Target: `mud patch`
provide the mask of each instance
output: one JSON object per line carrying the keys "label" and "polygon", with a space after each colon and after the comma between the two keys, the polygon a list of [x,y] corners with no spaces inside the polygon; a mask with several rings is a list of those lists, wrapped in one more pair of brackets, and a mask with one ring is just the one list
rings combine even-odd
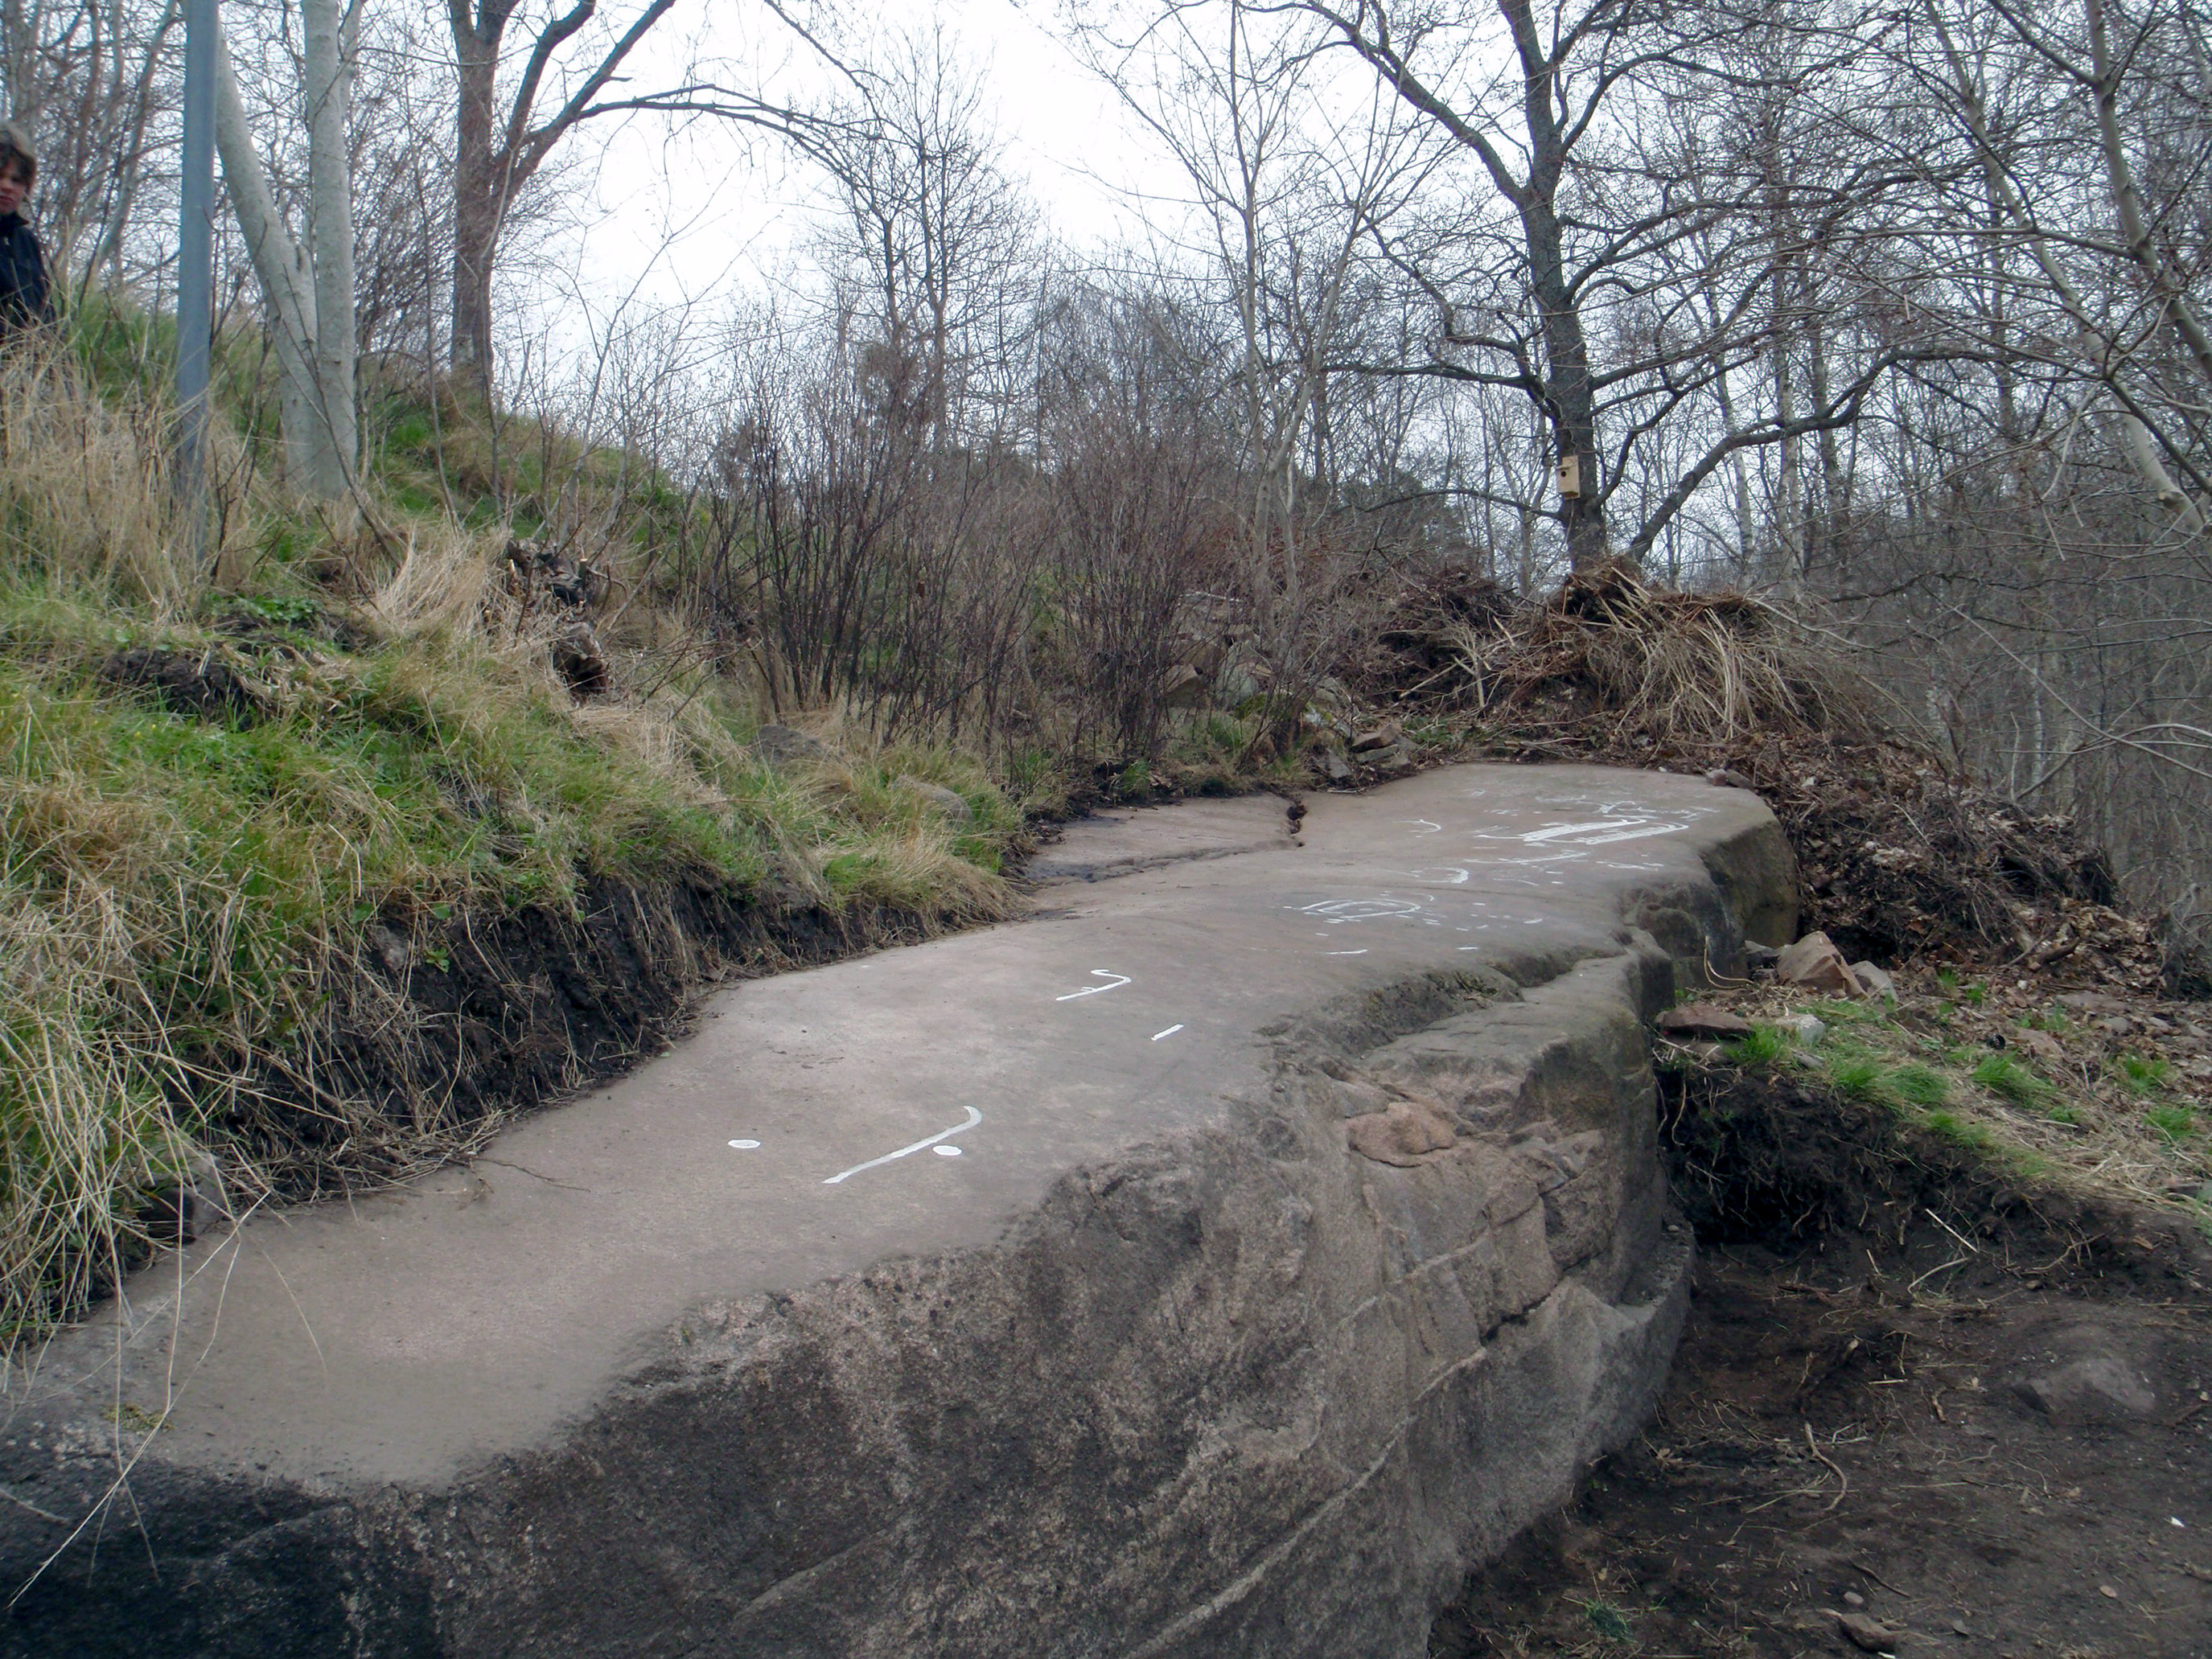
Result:
{"label": "mud patch", "polygon": [[1791,1083],[1741,1076],[1674,1081],[1665,1124],[1676,1190],[1705,1235],[1688,1330],[1656,1418],[1638,1441],[1594,1468],[1569,1508],[1474,1577],[1431,1632],[1436,1659],[1512,1655],[1786,1656],[1859,1653],[1835,1614],[1875,1621],[1887,1651],[2034,1659],[2203,1659],[2212,1653],[2212,1307],[2203,1242],[2159,1218],[2025,1192],[1938,1137],[1901,1131],[1889,1115]]}

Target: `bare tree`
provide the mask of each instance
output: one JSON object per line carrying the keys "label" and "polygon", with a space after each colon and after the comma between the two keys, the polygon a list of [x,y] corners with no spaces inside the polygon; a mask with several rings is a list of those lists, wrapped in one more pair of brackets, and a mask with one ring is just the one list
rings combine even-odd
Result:
{"label": "bare tree", "polygon": [[[605,116],[641,112],[716,117],[787,136],[809,127],[805,115],[721,83],[712,69],[695,60],[672,85],[643,94],[633,90],[623,72],[643,41],[674,10],[678,0],[653,0],[619,15],[601,18],[598,0],[528,11],[519,0],[447,0],[457,82],[453,161],[452,361],[488,386],[494,358],[492,281],[501,240],[518,197],[579,125]],[[811,47],[815,39],[774,0],[764,1]],[[514,58],[521,65],[502,93],[502,70]]]}
{"label": "bare tree", "polygon": [[[1638,447],[1661,426],[1704,419],[1725,366],[1772,348],[1771,331],[1788,319],[1771,301],[1801,248],[1790,237],[1744,233],[1771,217],[1774,177],[1751,149],[1677,149],[1656,167],[1638,151],[1639,133],[1689,103],[1698,83],[1800,97],[1836,64],[1850,62],[1858,21],[1712,6],[1689,12],[1627,0],[1595,0],[1542,13],[1528,0],[1413,9],[1379,0],[1300,0],[1403,102],[1475,161],[1511,228],[1488,222],[1477,202],[1394,239],[1389,255],[1439,313],[1431,354],[1413,364],[1370,366],[1516,390],[1536,405],[1551,432],[1562,486],[1553,509],[1572,565],[1583,568],[1615,550],[1609,514],[1623,500]],[[1714,471],[1745,447],[1778,446],[1852,422],[1881,375],[1922,349],[1904,338],[1891,341],[1808,406],[1771,408],[1749,422],[1713,431],[1668,488],[1650,490],[1619,551],[1639,560]],[[1850,163],[1787,185],[1830,222],[1865,213],[1906,174]],[[1728,264],[1693,273],[1692,282],[1719,284],[1727,303],[1700,319],[1679,253],[1702,235],[1727,250]],[[1492,76],[1484,66],[1488,11],[1511,45],[1510,69]],[[1763,33],[1805,46],[1783,70],[1746,51]],[[1486,245],[1504,251],[1498,259],[1474,258]]]}
{"label": "bare tree", "polygon": [[887,43],[887,61],[859,71],[861,94],[836,111],[811,138],[812,152],[831,177],[843,220],[823,246],[842,283],[861,286],[850,302],[870,317],[879,334],[867,347],[887,396],[913,403],[931,441],[945,445],[975,436],[994,422],[994,412],[979,395],[1004,364],[1022,360],[1047,258],[1033,206],[1006,169],[970,65],[942,28]]}
{"label": "bare tree", "polygon": [[263,292],[280,386],[280,406],[290,480],[310,495],[333,501],[349,494],[358,453],[355,252],[349,125],[352,86],[359,49],[359,0],[340,9],[339,0],[301,0],[302,46],[300,109],[307,139],[307,225],[296,235],[281,211],[247,118],[234,67],[226,45],[217,43],[217,141],[232,202]]}

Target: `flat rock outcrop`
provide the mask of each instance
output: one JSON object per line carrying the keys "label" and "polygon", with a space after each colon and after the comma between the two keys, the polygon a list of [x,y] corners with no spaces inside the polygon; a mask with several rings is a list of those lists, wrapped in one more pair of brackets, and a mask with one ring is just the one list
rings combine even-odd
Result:
{"label": "flat rock outcrop", "polygon": [[1656,1146],[1647,1024],[1700,974],[1740,969],[1745,933],[1787,943],[1792,877],[1777,826],[1753,798],[1692,780],[1591,769],[1467,767],[1312,806],[1302,839],[1235,853],[1178,830],[1154,865],[1129,823],[1024,922],[717,994],[692,1039],[616,1085],[512,1130],[471,1166],[354,1206],[253,1220],[143,1274],[106,1316],[58,1340],[15,1392],[0,1449],[0,1563],[17,1595],[0,1632],[5,1654],[959,1656],[1419,1656],[1435,1606],[1647,1413],[1680,1333],[1691,1239],[1668,1216]]}

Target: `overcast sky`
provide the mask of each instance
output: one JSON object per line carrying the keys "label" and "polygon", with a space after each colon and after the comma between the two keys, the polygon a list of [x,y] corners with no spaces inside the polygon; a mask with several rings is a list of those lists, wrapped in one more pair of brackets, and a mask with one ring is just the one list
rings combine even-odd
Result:
{"label": "overcast sky", "polygon": [[[545,274],[556,292],[568,288],[597,312],[623,303],[647,309],[686,303],[715,310],[739,294],[766,292],[791,279],[810,226],[825,206],[819,174],[772,141],[721,123],[698,123],[674,133],[662,118],[641,118],[611,131],[586,183],[592,210],[582,234],[556,239]],[[1176,175],[1110,90],[1079,63],[1056,33],[1049,0],[934,0],[896,9],[905,27],[925,27],[939,18],[973,64],[1004,142],[1006,167],[1026,181],[1056,235],[1078,247],[1109,241],[1137,223],[1128,190],[1174,190]],[[753,52],[771,95],[803,98],[824,82],[803,48],[793,52],[763,7],[735,7],[714,0],[713,49]],[[640,67],[637,82],[673,71],[683,38],[671,32],[658,58]]]}

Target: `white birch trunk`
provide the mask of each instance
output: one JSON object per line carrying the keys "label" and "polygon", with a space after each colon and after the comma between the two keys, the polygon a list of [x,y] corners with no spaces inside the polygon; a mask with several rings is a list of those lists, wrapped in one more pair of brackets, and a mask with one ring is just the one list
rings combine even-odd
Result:
{"label": "white birch trunk", "polygon": [[216,138],[230,197],[260,285],[277,370],[286,477],[302,493],[333,501],[349,495],[357,447],[354,236],[345,136],[357,34],[352,16],[340,17],[337,0],[307,0],[303,8],[307,47],[306,97],[310,135],[310,242],[304,247],[284,223],[253,139],[226,44],[219,33],[216,45]]}
{"label": "white birch trunk", "polygon": [[316,322],[313,364],[324,440],[316,451],[313,493],[331,499],[347,493],[357,457],[355,232],[351,217],[350,173],[346,135],[358,44],[357,11],[340,0],[302,0],[306,106],[309,135],[309,213]]}
{"label": "white birch trunk", "polygon": [[228,187],[264,296],[265,318],[278,370],[280,419],[284,441],[286,477],[298,485],[313,477],[318,426],[313,414],[313,356],[315,334],[314,300],[306,256],[284,225],[253,141],[226,43],[218,33],[216,46],[216,137]]}

